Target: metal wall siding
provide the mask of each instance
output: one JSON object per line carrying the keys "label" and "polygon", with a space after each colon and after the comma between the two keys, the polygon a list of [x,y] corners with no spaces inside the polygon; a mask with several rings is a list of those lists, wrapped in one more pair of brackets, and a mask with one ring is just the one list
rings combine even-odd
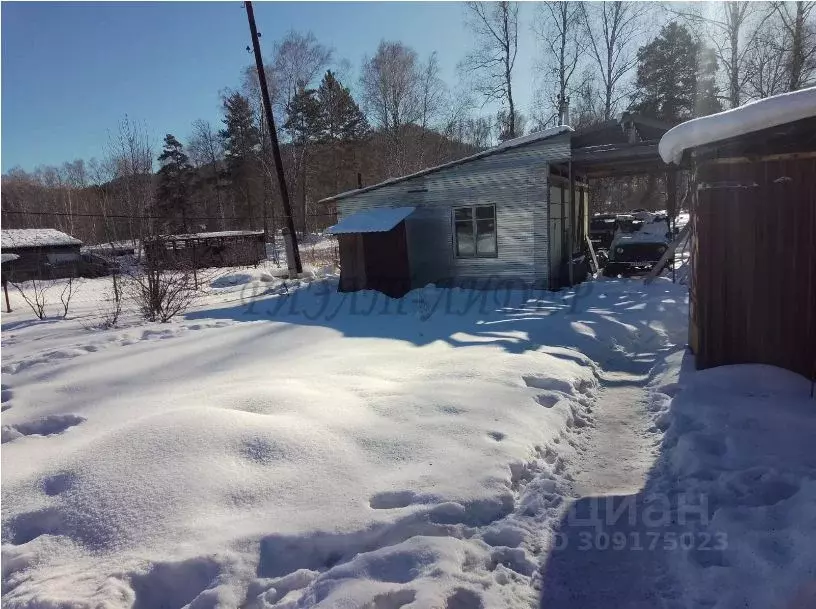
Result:
{"label": "metal wall siding", "polygon": [[[411,270],[415,286],[437,281],[492,277],[547,283],[549,263],[548,211],[549,189],[548,180],[549,162],[567,160],[570,153],[570,141],[567,135],[508,151],[337,201],[340,218],[359,211],[385,207],[414,206],[418,208],[406,221]],[[496,212],[498,255],[494,258],[455,258],[454,253],[451,209],[458,205],[495,204]]]}

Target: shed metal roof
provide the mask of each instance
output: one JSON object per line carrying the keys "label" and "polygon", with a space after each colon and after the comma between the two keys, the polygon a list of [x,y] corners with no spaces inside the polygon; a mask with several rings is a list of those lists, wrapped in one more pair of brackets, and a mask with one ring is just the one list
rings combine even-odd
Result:
{"label": "shed metal roof", "polygon": [[363,211],[355,213],[344,218],[335,225],[328,228],[325,232],[331,234],[340,234],[385,232],[390,231],[414,211],[415,207],[401,207],[397,208],[382,208]]}

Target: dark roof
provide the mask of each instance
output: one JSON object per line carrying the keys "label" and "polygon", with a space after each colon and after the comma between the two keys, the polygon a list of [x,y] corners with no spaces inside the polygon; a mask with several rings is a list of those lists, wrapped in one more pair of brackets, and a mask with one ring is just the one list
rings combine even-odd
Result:
{"label": "dark roof", "polygon": [[[572,149],[598,145],[621,144],[651,141],[658,141],[673,125],[656,119],[636,114],[624,113],[620,118],[609,120],[594,126],[576,131],[572,138]],[[634,129],[634,136],[631,134]]]}
{"label": "dark roof", "polygon": [[234,230],[232,231],[226,231],[208,232],[181,234],[174,234],[160,235],[153,237],[146,238],[145,240],[157,240],[180,241],[199,240],[248,237],[253,236],[263,236],[265,231],[241,230]]}
{"label": "dark roof", "polygon": [[640,115],[625,113],[619,118],[607,121],[598,125],[577,131],[572,138],[571,157],[575,170],[588,178],[619,177],[665,171],[665,166],[658,152],[659,139],[672,127],[668,123]]}

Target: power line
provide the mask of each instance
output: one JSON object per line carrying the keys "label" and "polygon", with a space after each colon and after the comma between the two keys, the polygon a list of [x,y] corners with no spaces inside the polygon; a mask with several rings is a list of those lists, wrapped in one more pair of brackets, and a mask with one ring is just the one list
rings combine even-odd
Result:
{"label": "power line", "polygon": [[[139,215],[117,214],[86,213],[74,212],[54,212],[11,210],[2,210],[1,214],[9,214],[35,216],[46,216],[69,217],[73,218],[80,217],[109,219],[152,220],[175,220],[179,218],[170,216]],[[188,220],[245,220],[256,219],[256,216],[187,216]],[[332,212],[324,213],[307,213],[307,217],[319,217],[334,216]]]}

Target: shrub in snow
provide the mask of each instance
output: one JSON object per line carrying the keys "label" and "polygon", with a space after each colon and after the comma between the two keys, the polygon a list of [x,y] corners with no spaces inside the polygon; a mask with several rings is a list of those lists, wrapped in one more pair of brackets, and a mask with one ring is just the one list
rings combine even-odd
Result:
{"label": "shrub in snow", "polygon": [[63,318],[67,318],[68,313],[69,311],[70,303],[73,293],[74,284],[73,277],[68,277],[66,280],[60,295],[60,300],[63,306]]}
{"label": "shrub in snow", "polygon": [[15,283],[10,284],[17,289],[23,299],[33,311],[37,318],[41,320],[45,319],[45,313],[47,302],[47,291],[49,286],[48,282],[36,279],[32,279],[26,289]]}
{"label": "shrub in snow", "polygon": [[133,271],[128,276],[129,291],[145,320],[166,322],[177,315],[186,311],[199,294],[197,277],[194,271],[184,268],[163,269],[147,263],[144,268]]}

